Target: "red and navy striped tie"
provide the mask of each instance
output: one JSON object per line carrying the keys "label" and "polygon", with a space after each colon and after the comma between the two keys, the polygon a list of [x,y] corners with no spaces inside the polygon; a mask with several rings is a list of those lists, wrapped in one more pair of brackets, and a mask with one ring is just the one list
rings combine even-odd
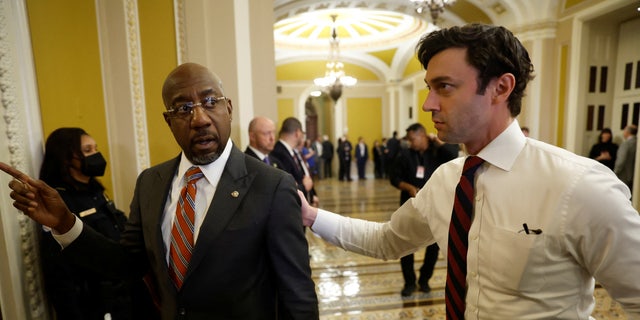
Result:
{"label": "red and navy striped tie", "polygon": [[476,156],[469,156],[465,161],[462,174],[455,192],[455,200],[449,229],[447,263],[447,276],[445,290],[445,297],[446,313],[447,319],[464,319],[465,307],[467,261],[468,235],[472,220],[473,215],[474,191],[474,175],[476,171],[482,164],[484,160]]}
{"label": "red and navy striped tie", "polygon": [[185,175],[187,184],[183,188],[180,193],[180,197],[176,209],[176,214],[171,233],[169,268],[169,275],[178,289],[182,286],[189,262],[191,258],[194,242],[194,224],[195,214],[196,182],[205,175],[200,171],[200,168],[194,166],[189,169]]}

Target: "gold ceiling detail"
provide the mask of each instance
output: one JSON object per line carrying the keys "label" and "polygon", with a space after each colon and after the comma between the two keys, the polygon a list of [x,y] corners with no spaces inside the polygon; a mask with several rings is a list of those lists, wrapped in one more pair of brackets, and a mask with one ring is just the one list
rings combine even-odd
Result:
{"label": "gold ceiling detail", "polygon": [[279,20],[274,27],[274,38],[277,49],[311,51],[324,50],[331,37],[332,24],[331,15],[337,15],[341,18],[336,22],[336,30],[340,39],[340,46],[342,51],[357,50],[373,50],[388,49],[407,41],[415,41],[417,35],[424,34],[428,27],[427,22],[414,16],[396,12],[354,8],[335,8],[300,13],[297,15]]}

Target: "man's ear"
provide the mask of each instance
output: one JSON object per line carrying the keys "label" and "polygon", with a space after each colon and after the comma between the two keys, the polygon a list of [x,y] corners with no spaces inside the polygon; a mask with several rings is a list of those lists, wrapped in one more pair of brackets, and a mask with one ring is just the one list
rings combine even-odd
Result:
{"label": "man's ear", "polygon": [[227,98],[227,110],[229,114],[230,122],[232,121],[232,115],[233,107],[231,99]]}
{"label": "man's ear", "polygon": [[493,101],[494,103],[499,102],[504,102],[508,100],[510,95],[513,90],[515,86],[515,77],[510,73],[505,73],[496,79],[492,94]]}

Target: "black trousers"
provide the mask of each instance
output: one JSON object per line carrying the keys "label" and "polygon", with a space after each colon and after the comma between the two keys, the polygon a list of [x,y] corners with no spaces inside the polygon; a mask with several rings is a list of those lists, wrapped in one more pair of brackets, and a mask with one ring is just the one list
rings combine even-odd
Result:
{"label": "black trousers", "polygon": [[328,158],[330,159],[325,159],[323,165],[324,165],[324,169],[323,174],[324,172],[324,178],[331,178],[332,176],[332,158]]}
{"label": "black trousers", "polygon": [[[419,285],[426,285],[433,274],[435,265],[438,258],[439,248],[437,244],[432,244],[426,248],[425,253],[423,264],[420,270],[420,274],[418,282]],[[401,265],[403,277],[405,282],[405,286],[415,284],[416,282],[416,275],[414,269],[414,254],[410,254],[406,256],[401,258]]]}

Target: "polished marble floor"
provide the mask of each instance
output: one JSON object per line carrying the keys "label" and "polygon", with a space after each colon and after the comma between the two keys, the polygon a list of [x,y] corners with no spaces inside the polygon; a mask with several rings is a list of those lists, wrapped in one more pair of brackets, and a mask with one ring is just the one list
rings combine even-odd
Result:
{"label": "polished marble floor", "polygon": [[[411,297],[401,297],[400,292],[404,284],[398,260],[384,261],[362,256],[345,251],[325,242],[307,229],[307,236],[310,246],[311,264],[318,294],[321,320],[355,320],[402,319],[421,320],[444,319],[444,284],[446,277],[446,266],[442,254],[430,283],[432,291],[428,293],[416,292]],[[371,178],[365,180],[339,181],[334,178],[317,181],[315,188],[320,198],[320,207],[343,215],[375,221],[386,221],[399,205],[399,191],[390,185],[387,180],[378,180]],[[604,289],[596,288],[597,305],[593,317],[597,319],[626,319],[617,303],[611,300]],[[421,266],[423,254],[423,249],[415,254],[416,270]]]}

